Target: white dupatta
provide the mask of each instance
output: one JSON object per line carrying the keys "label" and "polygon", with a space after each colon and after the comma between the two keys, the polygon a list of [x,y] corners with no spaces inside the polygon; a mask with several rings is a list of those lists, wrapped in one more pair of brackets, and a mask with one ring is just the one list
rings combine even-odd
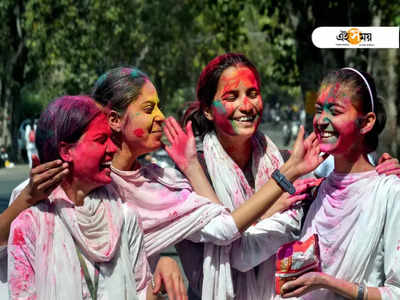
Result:
{"label": "white dupatta", "polygon": [[[256,278],[254,270],[243,273],[238,273],[237,278],[232,278],[230,262],[230,257],[231,245],[225,246],[216,246],[207,242],[204,248],[204,261],[203,268],[204,276],[203,280],[202,297],[205,299],[232,299],[255,300],[260,299],[258,292]],[[206,134],[203,141],[204,155],[209,175],[217,195],[224,205],[232,211],[253,195],[252,189],[248,183],[242,171],[225,151],[214,132]],[[255,181],[255,190],[257,191],[268,180],[275,169],[280,167],[283,163],[282,158],[278,149],[268,137],[257,131],[252,138],[252,171]]]}

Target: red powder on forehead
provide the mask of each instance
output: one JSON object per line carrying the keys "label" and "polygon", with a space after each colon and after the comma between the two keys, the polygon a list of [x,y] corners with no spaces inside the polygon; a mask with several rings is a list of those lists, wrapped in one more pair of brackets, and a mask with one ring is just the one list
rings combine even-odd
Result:
{"label": "red powder on forehead", "polygon": [[139,129],[135,129],[134,132],[135,136],[139,137],[143,137],[144,134],[144,130],[141,128],[137,128]]}

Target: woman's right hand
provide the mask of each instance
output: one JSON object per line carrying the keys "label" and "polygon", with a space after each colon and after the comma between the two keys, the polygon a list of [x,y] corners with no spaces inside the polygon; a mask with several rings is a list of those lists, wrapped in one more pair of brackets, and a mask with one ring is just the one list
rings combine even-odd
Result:
{"label": "woman's right hand", "polygon": [[20,196],[24,197],[25,201],[31,205],[33,205],[38,202],[47,198],[52,191],[56,188],[69,173],[68,164],[60,160],[56,160],[41,164],[40,163],[39,159],[36,155],[32,155],[32,168],[30,172],[30,177],[28,185],[23,189]]}
{"label": "woman's right hand", "polygon": [[299,202],[310,198],[311,189],[320,185],[320,184],[324,178],[317,179],[312,177],[308,178],[302,179],[297,179],[293,184],[296,190],[295,194],[291,195],[287,192],[283,193],[277,201],[273,205],[260,219],[264,219],[270,217],[274,214],[278,212],[282,212],[288,209],[292,206]]}
{"label": "woman's right hand", "polygon": [[186,125],[186,132],[173,117],[170,117],[165,120],[163,129],[166,136],[171,146],[166,146],[165,150],[174,161],[181,171],[188,177],[189,168],[195,165],[199,165],[197,154],[195,139],[190,122]]}
{"label": "woman's right hand", "polygon": [[304,128],[305,127],[301,126],[294,145],[293,150],[289,159],[287,163],[293,168],[297,176],[301,176],[306,174],[310,172],[320,165],[328,156],[328,154],[320,155],[320,151],[319,142],[317,136],[313,131],[305,140],[304,138]]}

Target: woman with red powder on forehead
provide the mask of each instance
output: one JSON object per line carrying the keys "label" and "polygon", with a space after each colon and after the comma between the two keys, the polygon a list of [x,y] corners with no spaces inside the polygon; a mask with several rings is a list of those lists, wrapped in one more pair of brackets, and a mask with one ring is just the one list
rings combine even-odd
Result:
{"label": "woman with red powder on forehead", "polygon": [[344,68],[327,75],[323,80],[316,106],[316,111],[313,122],[314,130],[318,137],[322,151],[333,155],[335,164],[334,170],[322,183],[307,215],[302,232],[302,241],[313,234],[318,233],[321,258],[321,272],[308,273],[282,286],[283,297],[299,297],[299,299],[354,299],[361,300],[400,299],[399,229],[400,207],[400,180],[395,176],[379,175],[367,159],[367,153],[376,149],[378,145],[378,136],[384,127],[386,119],[384,108],[377,94],[374,81],[368,74],[352,68]]}
{"label": "woman with red powder on forehead", "polygon": [[128,211],[117,192],[111,185],[111,162],[117,148],[111,140],[111,131],[106,117],[91,98],[86,96],[65,96],[52,101],[41,115],[36,134],[36,142],[40,160],[44,163],[58,159],[68,163],[69,173],[50,194],[47,199],[21,213],[12,223],[8,246],[8,279],[10,299],[158,299],[151,286],[151,275],[143,243],[143,235],[136,215]]}

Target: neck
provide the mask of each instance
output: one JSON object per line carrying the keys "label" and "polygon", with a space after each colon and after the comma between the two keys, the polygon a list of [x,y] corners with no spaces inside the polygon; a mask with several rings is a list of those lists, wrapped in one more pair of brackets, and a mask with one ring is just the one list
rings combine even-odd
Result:
{"label": "neck", "polygon": [[341,173],[352,173],[370,171],[376,168],[370,164],[366,153],[355,153],[357,154],[349,155],[334,155],[335,167],[335,171]]}
{"label": "neck", "polygon": [[138,155],[132,152],[128,146],[125,142],[122,142],[121,148],[120,148],[114,156],[113,160],[112,161],[112,166],[119,170],[124,171],[130,171],[136,169],[139,165],[137,161]]}
{"label": "neck", "polygon": [[85,183],[81,180],[77,178],[68,178],[62,182],[61,186],[70,200],[77,206],[82,206],[84,203],[84,199],[90,192],[96,188],[97,187],[90,187]]}
{"label": "neck", "polygon": [[251,137],[244,137],[241,139],[237,136],[226,136],[222,139],[217,135],[218,139],[224,149],[227,153],[238,166],[239,166],[243,171],[251,158],[252,146],[251,141]]}

